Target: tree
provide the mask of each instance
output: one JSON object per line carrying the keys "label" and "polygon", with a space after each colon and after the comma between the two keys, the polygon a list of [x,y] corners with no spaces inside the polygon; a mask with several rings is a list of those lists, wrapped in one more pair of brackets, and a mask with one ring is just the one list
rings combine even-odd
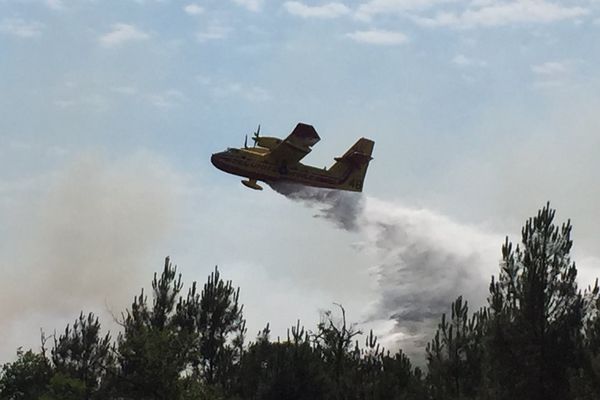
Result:
{"label": "tree", "polygon": [[193,332],[184,328],[190,324],[175,315],[176,302],[182,288],[181,275],[177,276],[176,270],[167,256],[160,279],[156,273],[152,282],[153,298],[151,307],[149,307],[147,297],[142,290],[139,296],[135,297],[131,309],[127,310],[122,322],[123,332],[118,336],[117,343],[118,361],[120,369],[119,382],[120,389],[125,398],[142,399],[179,399],[183,391],[180,378],[187,368],[193,343]]}
{"label": "tree", "polygon": [[17,351],[17,360],[11,363],[7,363],[3,365],[0,373],[0,400],[31,400],[38,399],[47,391],[46,387],[50,381],[52,374],[52,368],[44,353],[35,353],[31,350],[24,352],[20,347]]}
{"label": "tree", "polygon": [[451,314],[449,322],[444,313],[433,340],[426,347],[428,374],[427,378],[432,399],[477,398],[480,390],[482,362],[484,350],[483,343],[486,334],[487,312],[485,308],[475,313],[469,319],[468,312],[468,304],[460,296],[451,305]]}
{"label": "tree", "polygon": [[235,369],[239,364],[243,351],[244,338],[246,333],[245,322],[243,318],[243,305],[239,305],[239,288],[234,288],[231,281],[223,281],[216,266],[214,272],[210,274],[199,296],[196,291],[196,284],[194,283],[188,294],[187,299],[178,305],[178,318],[195,331],[194,340],[195,352],[191,361],[195,371],[209,385],[217,384],[228,391],[234,385]]}
{"label": "tree", "polygon": [[364,400],[421,399],[425,397],[419,369],[414,370],[408,357],[400,350],[393,356],[378,343],[377,338],[371,330],[365,341],[364,347],[359,347],[358,339],[355,343],[355,347],[352,353],[352,367],[350,371],[351,386],[348,394],[348,398]]}
{"label": "tree", "polygon": [[318,400],[327,399],[330,392],[329,382],[324,369],[324,364],[320,354],[313,345],[309,334],[299,322],[288,331],[287,341],[282,342],[278,339],[275,343],[269,340],[270,331],[268,325],[258,336],[256,342],[250,344],[242,359],[239,375],[239,382],[237,394],[243,399],[277,400],[281,399],[294,400]]}
{"label": "tree", "polygon": [[[82,389],[82,398],[87,400],[98,398],[105,398],[109,388],[106,382],[110,372],[114,373],[114,366],[113,349],[111,343],[110,332],[103,337],[100,336],[100,324],[98,318],[91,313],[86,316],[82,312],[71,328],[68,324],[64,333],[54,340],[54,345],[51,351],[51,357],[56,374],[64,378],[57,377],[51,382],[55,392],[58,390],[57,386],[66,387],[70,381]],[[60,397],[66,397],[59,391],[56,395]]]}
{"label": "tree", "polygon": [[579,355],[581,362],[581,369],[574,369],[571,379],[571,386],[574,390],[574,397],[578,399],[596,399],[600,397],[600,288],[597,278],[594,286],[586,289],[583,295],[583,338]]}
{"label": "tree", "polygon": [[121,388],[128,398],[168,399],[217,397],[233,387],[243,348],[245,329],[245,322],[242,316],[242,307],[239,303],[239,288],[234,290],[231,281],[222,281],[217,268],[209,277],[201,294],[197,294],[195,281],[185,298],[179,295],[184,284],[167,257],[161,277],[155,275],[152,283],[153,297],[151,308],[143,291],[134,300],[131,309],[127,311],[122,323],[124,331],[117,337]]}
{"label": "tree", "polygon": [[572,246],[570,221],[559,226],[554,225],[555,211],[547,204],[534,218],[530,218],[522,230],[522,244],[514,248],[507,238],[502,248],[501,272],[497,281],[493,278],[490,287],[490,333],[488,345],[490,366],[489,370],[490,396],[494,398],[565,399],[569,397],[569,369],[575,367],[577,350],[582,328],[582,300],[576,284],[576,268],[569,255]]}
{"label": "tree", "polygon": [[384,400],[390,399],[399,400],[419,400],[427,398],[427,388],[424,384],[421,369],[418,367],[413,368],[409,358],[400,349],[398,352],[392,356],[388,353],[383,357],[383,374],[380,380],[377,399]]}
{"label": "tree", "polygon": [[355,323],[348,325],[346,319],[346,313],[343,306],[336,304],[341,309],[342,320],[338,323],[333,319],[331,311],[326,311],[323,315],[321,322],[319,323],[317,332],[314,336],[315,344],[323,359],[332,382],[334,395],[336,399],[348,399],[350,395],[350,389],[352,385],[349,372],[352,367],[351,352],[355,336],[362,334],[362,332],[356,329]]}
{"label": "tree", "polygon": [[584,293],[583,297],[584,321],[584,341],[586,349],[588,350],[593,357],[600,355],[600,287],[598,284],[598,278],[593,287],[588,287]]}

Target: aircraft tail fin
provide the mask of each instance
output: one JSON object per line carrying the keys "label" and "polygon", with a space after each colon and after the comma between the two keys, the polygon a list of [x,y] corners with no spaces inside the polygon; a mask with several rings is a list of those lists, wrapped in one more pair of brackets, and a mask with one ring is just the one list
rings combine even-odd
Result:
{"label": "aircraft tail fin", "polygon": [[374,141],[365,138],[361,138],[341,157],[335,158],[335,164],[328,170],[331,174],[340,178],[339,189],[361,192],[369,163],[372,159],[372,154],[374,146]]}

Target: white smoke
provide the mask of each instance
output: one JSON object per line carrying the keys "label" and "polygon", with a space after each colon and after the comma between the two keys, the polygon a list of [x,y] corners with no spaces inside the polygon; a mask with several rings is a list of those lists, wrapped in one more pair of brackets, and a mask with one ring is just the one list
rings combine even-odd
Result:
{"label": "white smoke", "polygon": [[488,233],[477,227],[461,224],[432,211],[415,209],[365,196],[359,193],[351,193],[286,184],[283,190],[278,184],[274,188],[291,199],[319,208],[319,216],[331,220],[340,228],[357,232],[364,238],[356,248],[360,251],[369,252],[374,262],[370,267],[376,282],[378,296],[366,311],[365,326],[371,325],[377,327],[384,343],[389,347],[400,347],[411,356],[422,358],[424,345],[430,340],[442,314],[448,312],[450,304],[459,294],[469,301],[472,311],[484,304],[491,275],[497,273],[502,237]]}
{"label": "white smoke", "polygon": [[159,158],[149,153],[142,152],[123,159],[109,160],[97,154],[87,154],[74,159],[58,172],[40,177],[35,185],[25,190],[12,204],[9,226],[14,246],[4,249],[0,267],[5,274],[0,283],[0,325],[3,329],[0,344],[0,359],[9,360],[18,346],[39,343],[39,327],[52,331],[58,319],[69,323],[82,309],[100,314],[104,326],[109,325],[112,318],[107,309],[118,313],[128,305],[135,290],[149,273],[159,268],[164,249],[159,246],[171,234],[179,203],[181,179]]}

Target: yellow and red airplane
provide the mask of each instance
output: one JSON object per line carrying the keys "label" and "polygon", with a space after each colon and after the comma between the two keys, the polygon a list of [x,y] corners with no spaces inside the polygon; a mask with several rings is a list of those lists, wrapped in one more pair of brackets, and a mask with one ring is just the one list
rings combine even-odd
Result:
{"label": "yellow and red airplane", "polygon": [[329,168],[318,168],[300,163],[301,159],[310,153],[311,149],[320,139],[313,126],[299,122],[290,135],[284,141],[278,138],[260,136],[260,124],[252,138],[254,142],[254,147],[247,147],[247,135],[243,148],[229,148],[225,151],[213,154],[211,158],[212,164],[217,168],[228,173],[248,178],[241,181],[245,186],[257,190],[263,190],[257,181],[271,183],[284,181],[309,186],[361,192],[374,145],[374,141],[364,138],[359,139],[342,157],[335,158],[335,163]]}

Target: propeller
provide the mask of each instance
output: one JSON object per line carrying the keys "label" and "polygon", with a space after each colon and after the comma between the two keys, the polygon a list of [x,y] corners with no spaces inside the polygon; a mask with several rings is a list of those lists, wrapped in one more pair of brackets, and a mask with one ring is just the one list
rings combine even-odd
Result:
{"label": "propeller", "polygon": [[248,149],[246,148],[248,148],[247,145],[247,141],[248,137],[249,136],[245,135],[244,148]]}
{"label": "propeller", "polygon": [[257,130],[258,131],[255,131],[252,138],[254,142],[254,147],[256,147],[256,144],[260,135],[260,125],[259,123]]}

